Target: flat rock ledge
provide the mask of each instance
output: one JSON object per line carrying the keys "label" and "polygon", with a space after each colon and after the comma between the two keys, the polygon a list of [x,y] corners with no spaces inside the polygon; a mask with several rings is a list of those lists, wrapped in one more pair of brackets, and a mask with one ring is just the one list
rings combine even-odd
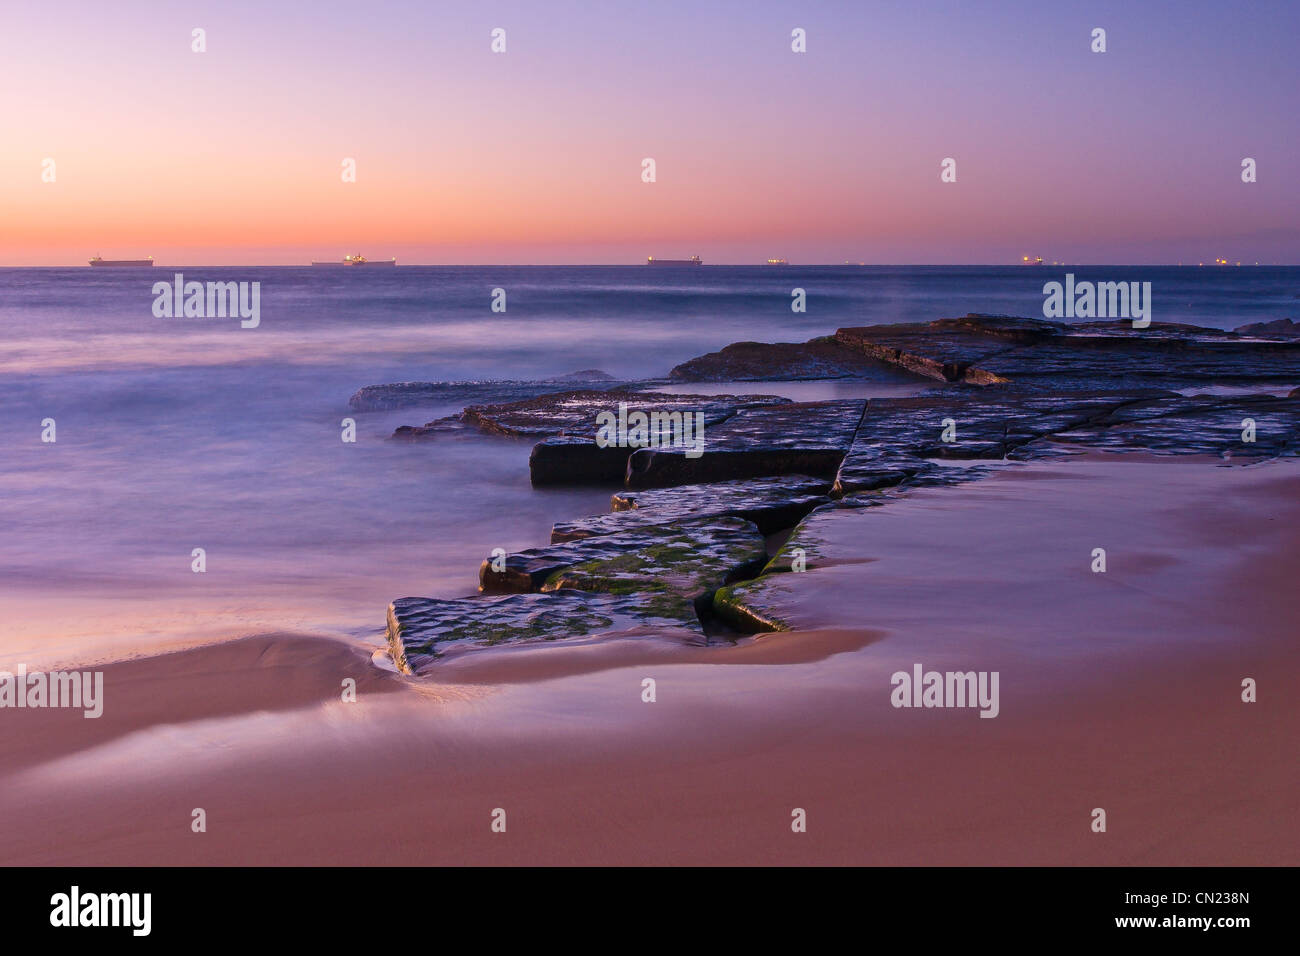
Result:
{"label": "flat rock ledge", "polygon": [[767,535],[794,526],[813,508],[829,501],[830,482],[827,478],[793,475],[680,486],[670,489],[619,492],[611,496],[612,513],[555,524],[550,535],[553,544],[624,532],[633,529],[672,523],[693,518],[737,517],[753,523],[761,534]]}
{"label": "flat rock ledge", "polygon": [[589,537],[550,547],[488,557],[480,566],[480,591],[493,597],[442,599],[409,597],[393,602],[389,609],[387,635],[391,657],[402,671],[413,674],[431,665],[448,645],[485,647],[507,642],[546,640],[665,624],[705,638],[701,617],[710,614],[714,591],[728,582],[757,574],[769,559],[763,536],[753,523],[735,516],[713,516]]}
{"label": "flat rock ledge", "polygon": [[939,382],[988,386],[1020,381],[1046,387],[1102,389],[1189,381],[1248,384],[1294,380],[1300,353],[1300,340],[1278,327],[1279,334],[1230,332],[1182,324],[1153,322],[1148,328],[1135,329],[1129,321],[1108,320],[1069,324],[1038,319],[975,314],[920,324],[900,324],[838,329],[834,337],[842,346]]}
{"label": "flat rock ledge", "polygon": [[438,433],[462,430],[470,426],[486,433],[516,438],[562,437],[592,442],[598,430],[597,416],[604,412],[618,414],[621,405],[627,415],[635,412],[665,417],[688,412],[703,414],[706,426],[719,424],[746,408],[790,403],[788,399],[773,395],[684,395],[625,388],[589,389],[563,389],[513,401],[467,406],[459,414],[432,421],[420,426],[399,426],[392,437],[402,439],[434,438]]}
{"label": "flat rock ledge", "polygon": [[647,489],[689,484],[798,474],[833,477],[852,441],[867,404],[864,399],[794,403],[769,407],[751,407],[706,432],[703,453],[695,457],[687,447],[636,448],[628,457],[623,482],[630,489]]}
{"label": "flat rock ledge", "polygon": [[859,379],[883,382],[911,381],[912,375],[892,363],[873,357],[862,350],[846,347],[833,336],[821,336],[802,343],[770,343],[742,342],[729,345],[719,351],[692,359],[673,368],[669,374],[669,380],[680,382],[788,381],[838,379]]}
{"label": "flat rock ledge", "polygon": [[[809,573],[845,573],[834,542],[860,539],[874,510],[914,488],[974,481],[1007,463],[1047,459],[1084,450],[1209,457],[1228,463],[1300,455],[1300,342],[1277,324],[1234,332],[1165,325],[1137,331],[1115,322],[1066,326],[1034,319],[974,315],[922,325],[840,329],[836,342],[935,383],[917,397],[796,403],[773,395],[669,395],[632,389],[581,389],[480,406],[424,428],[460,427],[537,441],[529,462],[535,485],[598,482],[616,485],[608,513],[555,524],[549,546],[482,560],[479,596],[453,599],[400,598],[388,608],[388,639],[393,660],[406,673],[425,673],[449,647],[474,648],[650,630],[705,643],[742,633],[799,629],[796,594]],[[648,412],[701,412],[707,421],[702,454],[694,458],[678,447],[596,448],[596,416],[622,402]]]}
{"label": "flat rock ledge", "polygon": [[685,629],[703,639],[699,624],[667,613],[658,613],[654,602],[643,602],[637,596],[569,590],[546,593],[511,595],[507,597],[440,600],[420,597],[399,598],[388,606],[387,639],[392,661],[406,675],[427,672],[451,646],[483,648],[505,644],[545,642],[646,629]]}
{"label": "flat rock ledge", "polygon": [[[760,567],[767,561],[763,537],[754,524],[738,517],[720,516],[622,530],[618,533],[584,538],[556,545],[486,558],[480,565],[479,590],[485,594],[555,590],[566,586],[586,590],[608,590],[613,587],[595,584],[599,577],[611,582],[622,581],[621,590],[658,590],[663,582],[679,590],[676,581],[690,581],[692,598],[706,589],[707,580],[721,581],[735,573]],[[573,571],[580,566],[584,570],[580,576]],[[583,585],[573,583],[581,577]]]}

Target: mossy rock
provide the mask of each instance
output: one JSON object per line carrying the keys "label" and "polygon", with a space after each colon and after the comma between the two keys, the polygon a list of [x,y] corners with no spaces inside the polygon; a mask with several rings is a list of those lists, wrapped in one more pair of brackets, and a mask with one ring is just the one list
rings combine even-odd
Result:
{"label": "mossy rock", "polygon": [[522,594],[491,598],[438,599],[411,597],[394,600],[388,610],[387,640],[393,661],[403,673],[417,673],[429,667],[452,645],[484,648],[504,644],[554,641],[648,627],[676,627],[703,634],[694,612],[687,616],[655,596],[602,594],[568,590],[545,594]]}
{"label": "mossy rock", "polygon": [[663,533],[622,554],[581,562],[550,574],[542,588],[543,592],[570,589],[615,594],[643,594],[655,596],[658,608],[666,614],[695,617],[693,605],[730,580],[756,572],[768,560],[763,538],[753,524],[742,519],[727,517],[700,524],[665,526]]}
{"label": "mossy rock", "polygon": [[713,614],[740,632],[751,633],[793,630],[794,626],[778,608],[789,601],[792,576],[765,574],[756,579],[720,588],[713,596]]}
{"label": "mossy rock", "polygon": [[[752,523],[736,517],[713,517],[631,529],[623,533],[597,536],[483,560],[480,569],[480,589],[486,593],[514,593],[580,586],[576,583],[558,584],[556,574],[580,567],[573,580],[593,581],[604,577],[615,577],[625,582],[639,581],[632,590],[646,590],[645,582],[661,578],[676,580],[688,577],[711,581],[714,588],[738,573],[755,573],[766,559],[762,535]],[[587,583],[580,587],[587,590],[612,590]]]}

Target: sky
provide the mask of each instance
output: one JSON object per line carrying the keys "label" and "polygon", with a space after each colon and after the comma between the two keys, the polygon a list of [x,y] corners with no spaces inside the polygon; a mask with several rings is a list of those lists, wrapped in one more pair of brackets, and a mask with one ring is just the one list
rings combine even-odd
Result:
{"label": "sky", "polygon": [[[757,263],[776,255],[797,263],[1012,263],[1027,255],[1063,262],[1158,263],[1213,261],[1300,263],[1300,77],[1294,65],[1300,3],[1173,2],[715,2],[684,0],[573,2],[332,2],[71,2],[8,3],[0,33],[0,265],[80,265],[89,257],[155,257],[160,264],[295,264],[356,253],[408,263],[626,263],[699,254],[709,263]],[[1245,157],[1257,160],[1257,183],[1240,181]],[[491,52],[492,29],[505,29],[506,53]],[[943,159],[956,160],[956,182],[939,179]],[[1096,27],[1106,29],[1106,53],[1090,51]],[[790,49],[794,28],[806,31],[806,53]],[[654,158],[656,182],[642,182],[643,159]],[[206,53],[192,51],[194,28],[205,30]],[[356,182],[342,181],[346,158],[356,162]]]}

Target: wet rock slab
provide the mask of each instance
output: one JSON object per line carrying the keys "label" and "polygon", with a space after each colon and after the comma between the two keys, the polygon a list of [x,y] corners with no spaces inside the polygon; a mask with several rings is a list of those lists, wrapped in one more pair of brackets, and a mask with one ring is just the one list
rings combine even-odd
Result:
{"label": "wet rock slab", "polygon": [[611,445],[603,447],[597,443],[592,435],[560,435],[550,437],[533,446],[529,456],[530,483],[535,487],[554,486],[573,486],[585,484],[604,485],[621,485],[626,474],[628,457],[633,449]]}
{"label": "wet rock slab", "polygon": [[[1136,451],[1172,455],[1211,455],[1220,457],[1265,458],[1300,453],[1300,399],[1250,395],[1246,396],[1172,396],[1121,407],[1085,427],[1069,430],[1052,437],[1055,442],[1108,451]],[[1247,441],[1248,421],[1254,425],[1248,432],[1253,440]]]}
{"label": "wet rock slab", "polygon": [[[725,582],[757,573],[767,560],[763,537],[752,523],[736,518],[720,518],[703,525],[688,523],[658,527],[654,542],[572,565],[548,575],[542,591],[572,589],[605,593],[641,595],[643,606],[661,615],[687,622],[698,619],[698,610],[709,606],[714,591]],[[618,543],[618,537],[588,540]]]}
{"label": "wet rock slab", "polygon": [[666,524],[694,518],[731,516],[750,521],[765,535],[794,525],[815,506],[825,502],[831,484],[827,479],[798,475],[680,486],[668,489],[618,492],[611,497],[612,513],[555,524],[551,534],[552,544],[624,532],[635,528]]}
{"label": "wet rock slab", "polygon": [[529,458],[530,480],[534,486],[592,484],[622,484],[632,448],[597,444],[598,418],[602,413],[618,414],[620,404],[626,405],[626,416],[640,411],[655,420],[670,423],[672,416],[690,416],[693,426],[701,414],[706,429],[723,423],[743,410],[789,404],[789,400],[775,395],[682,395],[626,389],[564,391],[513,402],[468,407],[459,414],[417,427],[403,426],[394,431],[395,438],[418,439],[431,437],[439,432],[472,427],[493,434],[519,438],[543,438],[532,450]]}
{"label": "wet rock slab", "polygon": [[682,448],[638,449],[629,458],[625,485],[632,490],[785,475],[833,476],[851,444],[866,403],[861,399],[802,403],[747,409],[706,433],[703,454],[693,458]]}
{"label": "wet rock slab", "polygon": [[401,426],[395,433],[395,437],[417,438],[429,436],[442,428],[473,426],[485,432],[512,437],[533,438],[562,435],[571,436],[595,436],[597,429],[597,416],[604,411],[617,413],[620,403],[626,403],[629,412],[641,411],[647,414],[703,413],[706,425],[724,421],[745,407],[785,403],[788,399],[770,395],[738,396],[679,395],[622,388],[602,389],[568,389],[510,402],[468,406],[459,414],[418,426]]}
{"label": "wet rock slab", "polygon": [[720,588],[713,597],[713,613],[741,633],[754,633],[792,630],[799,625],[793,621],[788,609],[795,603],[798,582],[789,580],[795,575],[774,574]]}
{"label": "wet rock slab", "polygon": [[755,381],[774,380],[787,381],[850,378],[880,381],[911,381],[913,376],[893,365],[871,357],[861,351],[848,348],[836,341],[833,336],[824,336],[801,343],[769,343],[743,342],[729,345],[719,351],[694,358],[673,368],[669,374],[670,380],[686,382],[715,381]]}
{"label": "wet rock slab", "polygon": [[987,359],[1016,345],[1038,343],[1059,332],[1058,324],[1026,318],[972,314],[962,318],[942,319],[930,323],[900,324],[837,329],[835,338],[841,345],[922,376],[946,382],[962,382],[979,385],[997,384],[1001,379],[981,366]]}
{"label": "wet rock slab", "polygon": [[521,437],[549,436],[558,434],[592,436],[597,433],[597,417],[603,412],[617,412],[620,403],[625,403],[629,414],[637,410],[648,414],[703,413],[706,425],[720,422],[736,414],[740,408],[753,404],[779,403],[785,401],[776,396],[756,396],[752,397],[685,395],[616,389],[567,391],[522,402],[466,408],[461,417],[486,431]]}
{"label": "wet rock slab", "polygon": [[1243,383],[1293,381],[1300,367],[1300,342],[1284,331],[1269,337],[1256,332],[1248,335],[1182,324],[1154,322],[1146,328],[1134,328],[1130,320],[1103,320],[1068,324],[1037,319],[973,314],[961,318],[943,319],[928,323],[838,329],[835,339],[844,346],[936,380],[972,384],[1037,383],[1042,387],[1103,390],[1148,385],[1175,387],[1170,383],[1220,382]]}
{"label": "wet rock slab", "polygon": [[922,396],[898,399],[874,399],[869,402],[853,443],[840,468],[833,491],[840,496],[911,482],[944,483],[969,479],[970,473],[943,471],[930,460],[1000,459],[1040,438],[1088,423],[1128,404],[1171,394],[1154,390],[1101,394],[1066,392],[1048,395],[1032,391],[998,390],[945,389]]}
{"label": "wet rock slab", "polygon": [[[626,587],[635,580],[643,590],[659,590],[653,580],[712,580],[716,587],[733,575],[766,563],[765,540],[753,523],[734,517],[717,517],[637,528],[614,534],[591,537],[484,560],[480,567],[480,590],[486,593],[515,593],[567,587],[600,590]],[[592,583],[599,579],[616,582],[598,587]]]}
{"label": "wet rock slab", "polygon": [[[1129,392],[1077,393],[1000,392],[983,401],[958,393],[871,401],[851,449],[841,467],[832,493],[845,496],[897,485],[950,484],[979,474],[938,469],[937,460],[1004,459],[1023,461],[1059,456],[1062,446],[1109,451],[1142,450],[1164,454],[1270,457],[1294,453],[1300,442],[1300,401],[1266,395],[1186,397],[1161,390],[1149,389]],[[952,421],[956,440],[950,443],[942,441],[944,419]],[[1243,439],[1248,418],[1255,422],[1254,441]]]}
{"label": "wet rock slab", "polygon": [[1139,343],[1115,336],[1099,336],[1091,340],[1083,336],[1073,336],[1047,346],[1009,350],[990,358],[985,367],[1007,381],[1048,390],[1089,388],[1098,391],[1146,386],[1173,389],[1194,385],[1288,385],[1300,379],[1300,341],[1292,345],[1277,343],[1254,343],[1242,340],[1204,343],[1194,348],[1176,338],[1145,340]]}
{"label": "wet rock slab", "polygon": [[540,594],[517,594],[492,598],[438,599],[419,597],[399,598],[388,607],[387,639],[392,659],[400,671],[410,674],[426,670],[451,646],[481,648],[510,643],[544,642],[635,630],[677,628],[703,636],[697,617],[670,616],[668,610],[635,594],[614,594],[567,590]]}

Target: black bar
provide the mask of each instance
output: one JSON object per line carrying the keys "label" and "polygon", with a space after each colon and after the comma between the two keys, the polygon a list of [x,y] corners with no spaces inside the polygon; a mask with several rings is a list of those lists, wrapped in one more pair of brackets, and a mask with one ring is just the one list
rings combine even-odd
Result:
{"label": "black bar", "polygon": [[[27,938],[180,942],[251,941],[340,944],[353,931],[381,946],[387,933],[422,928],[449,943],[453,932],[488,941],[515,934],[585,934],[603,926],[618,934],[606,939],[681,939],[680,933],[758,939],[777,928],[820,935],[845,932],[860,940],[900,931],[927,945],[943,939],[969,943],[1045,939],[1132,939],[1140,943],[1205,939],[1230,946],[1260,929],[1271,936],[1287,928],[1296,874],[1285,868],[1166,868],[722,869],[508,870],[467,867],[462,869],[184,868],[8,869],[0,877],[6,885],[0,910],[7,943]],[[68,896],[75,885],[83,903],[90,894],[149,894],[149,934],[137,936],[126,914],[118,926],[52,926],[56,895]]]}

